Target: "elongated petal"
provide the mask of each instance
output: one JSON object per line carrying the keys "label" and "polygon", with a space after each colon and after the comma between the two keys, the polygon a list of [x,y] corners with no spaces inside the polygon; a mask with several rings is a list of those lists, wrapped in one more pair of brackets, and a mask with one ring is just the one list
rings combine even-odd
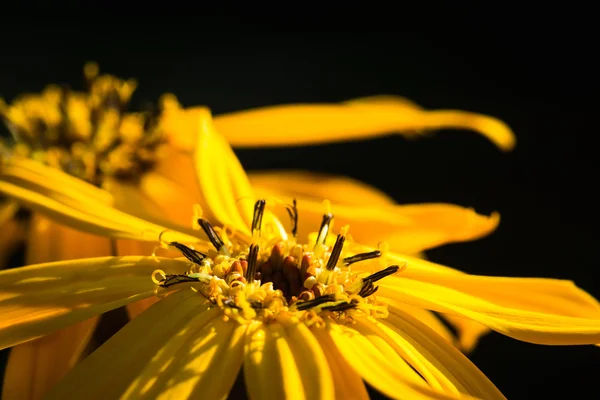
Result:
{"label": "elongated petal", "polygon": [[5,373],[2,394],[2,398],[6,400],[28,400],[41,399],[48,391],[52,387],[64,377],[69,370],[75,366],[89,341],[99,319],[95,317],[60,330],[42,338],[20,344],[11,349]]}
{"label": "elongated petal", "polygon": [[451,379],[459,388],[476,397],[486,399],[503,399],[504,397],[488,378],[462,353],[442,339],[420,321],[408,314],[401,308],[393,305],[389,307],[390,317],[375,323],[379,326],[386,326],[398,336],[394,336],[389,330],[382,329],[394,339],[400,341],[403,345],[411,347],[433,367],[443,373],[446,378]]}
{"label": "elongated petal", "polygon": [[[180,399],[193,398],[192,393],[196,390],[200,392],[213,384],[217,386],[228,386],[225,391],[232,386],[240,366],[243,352],[240,346],[237,356],[232,354],[239,362],[235,371],[228,371],[222,376],[212,375],[212,382],[202,379],[212,366],[216,366],[227,358],[226,350],[228,342],[232,335],[235,326],[232,322],[228,323],[217,317],[222,315],[218,307],[199,314],[191,318],[186,325],[179,330],[159,348],[155,355],[140,372],[121,398],[126,399],[138,399],[145,398],[149,399],[164,398]],[[198,387],[200,379],[205,384],[205,388]],[[225,380],[230,385],[221,385],[221,380]]]}
{"label": "elongated petal", "polygon": [[453,315],[445,314],[441,314],[441,317],[449,323],[457,332],[458,342],[456,345],[463,353],[469,353],[474,349],[481,338],[482,337],[490,332],[490,329],[486,326],[480,323],[470,319]]}
{"label": "elongated petal", "polygon": [[394,357],[400,357],[420,374],[433,389],[453,395],[458,395],[462,392],[466,392],[464,388],[459,382],[453,381],[443,374],[447,371],[441,370],[419,352],[419,350],[400,336],[396,335],[395,332],[387,330],[387,328],[375,320],[371,319],[367,321],[358,320],[352,327],[364,336],[377,347],[377,341],[389,348],[388,352],[395,355],[391,358],[387,359],[395,365],[398,364],[393,361]]}
{"label": "elongated petal", "polygon": [[333,397],[334,391],[332,375],[328,364],[320,345],[317,340],[303,322],[298,321],[294,319],[286,319],[282,318],[282,323],[285,328],[285,334],[288,339],[288,343],[294,356],[294,361],[302,379],[305,397],[309,399],[329,399]]}
{"label": "elongated petal", "polygon": [[369,396],[365,386],[361,377],[346,361],[333,341],[330,335],[323,330],[313,328],[311,331],[319,343],[329,365],[334,384],[336,399],[368,400]]}
{"label": "elongated petal", "polygon": [[175,339],[175,335],[186,327],[191,319],[197,316],[207,321],[214,319],[215,314],[206,312],[209,308],[204,298],[194,291],[187,289],[170,294],[124,327],[74,369],[56,386],[52,389],[47,398],[52,399],[96,399],[119,398],[164,345]]}
{"label": "elongated petal", "polygon": [[348,177],[297,170],[281,170],[277,171],[270,171],[250,172],[248,176],[252,185],[255,190],[265,189],[271,192],[281,193],[284,197],[295,197],[303,199],[321,201],[328,198],[333,204],[348,205],[369,205],[374,206],[396,204],[392,198],[383,192],[365,183]]}
{"label": "elongated petal", "polygon": [[294,355],[284,329],[279,322],[267,325],[260,322],[254,322],[249,328],[248,334],[245,346],[245,353],[244,370],[246,385],[249,396],[252,400],[277,398],[296,399],[306,399],[302,378],[294,359]]}
{"label": "elongated petal", "polygon": [[215,118],[215,124],[217,128],[233,146],[245,147],[250,146],[277,146],[315,144],[347,140],[367,139],[397,132],[415,136],[425,130],[440,129],[467,129],[477,131],[492,141],[503,150],[511,150],[515,143],[514,135],[508,126],[496,118],[458,110],[440,110],[430,111],[422,110],[401,98],[396,100],[392,96],[384,98],[372,98],[357,99],[341,104],[297,104],[266,107],[226,114]]}
{"label": "elongated petal", "polygon": [[379,294],[401,302],[445,313],[467,317],[483,324],[494,330],[519,340],[541,344],[565,345],[570,344],[593,344],[600,343],[600,317],[586,318],[581,318],[562,315],[530,311],[526,308],[512,308],[492,303],[459,291],[442,286],[410,279],[391,278],[380,284]]}
{"label": "elongated petal", "polygon": [[[47,175],[47,179],[41,179],[29,170],[29,160],[17,157],[12,157],[3,161],[0,171],[0,192],[17,200],[69,226],[92,233],[108,236],[156,241],[160,233],[166,231],[164,227],[148,222],[119,211],[107,204],[106,199],[99,200],[99,192],[95,191],[93,195],[88,195],[86,191],[88,184],[82,181],[71,182],[69,191],[65,191],[61,184],[66,174],[58,170],[40,164],[38,169]],[[165,235],[165,240],[187,242],[197,242],[198,238],[188,235],[169,232]]]}
{"label": "elongated petal", "polygon": [[[77,363],[90,339],[98,321],[98,316],[59,330],[41,338],[15,346],[11,351],[4,380],[3,399],[39,399],[53,386]],[[69,260],[87,256],[107,256],[111,254],[111,247],[109,239],[80,232],[65,226],[60,225],[38,214],[33,214],[30,223],[26,260],[27,265],[63,260]]]}
{"label": "elongated petal", "polygon": [[0,348],[6,348],[42,336],[97,315],[143,298],[153,296],[156,288],[151,279],[152,272],[159,268],[168,273],[183,273],[189,266],[185,261],[154,257],[101,257],[94,258],[39,264],[0,272]]}
{"label": "elongated petal", "polygon": [[[338,226],[350,225],[350,233],[355,240],[362,244],[375,247],[380,242],[384,241],[389,244],[391,250],[411,254],[448,243],[478,239],[495,230],[499,222],[499,216],[496,212],[489,216],[479,215],[472,209],[449,204],[389,205],[371,206],[367,204],[359,205],[344,205],[332,203],[332,211],[335,216],[334,223]],[[299,213],[299,236],[303,239],[319,227],[325,210],[322,200],[316,200],[298,197],[297,202]],[[257,187],[255,191],[259,197],[277,197],[289,203],[293,200],[281,193]],[[282,219],[285,217],[285,210],[280,209],[277,215]]]}
{"label": "elongated petal", "polygon": [[362,377],[366,381],[375,388],[391,398],[404,399],[449,399],[458,397],[436,391],[430,388],[424,383],[418,383],[413,375],[399,373],[393,363],[389,362],[385,355],[383,354],[360,333],[349,327],[332,324],[329,333],[339,350],[350,366],[356,370]]}

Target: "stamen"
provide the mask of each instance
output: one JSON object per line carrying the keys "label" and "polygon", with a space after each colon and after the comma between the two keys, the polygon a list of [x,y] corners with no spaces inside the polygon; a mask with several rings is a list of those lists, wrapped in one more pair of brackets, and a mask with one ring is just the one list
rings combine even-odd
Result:
{"label": "stamen", "polygon": [[254,282],[257,268],[258,255],[259,247],[257,244],[253,244],[250,246],[249,253],[247,259],[248,265],[246,275],[245,277],[248,283]]}
{"label": "stamen", "polygon": [[264,213],[266,203],[267,202],[263,199],[256,201],[254,208],[254,211],[252,225],[251,230],[252,228],[252,232],[256,231],[260,231],[262,224],[262,220]]}
{"label": "stamen", "polygon": [[169,287],[177,284],[189,282],[198,282],[201,280],[197,277],[192,277],[185,274],[166,274],[165,279],[159,282],[159,286],[164,287]]}
{"label": "stamen", "polygon": [[198,219],[198,223],[207,236],[215,248],[219,251],[225,247],[225,245],[223,241],[217,233],[212,226],[207,220],[201,218]]}
{"label": "stamen", "polygon": [[336,242],[334,246],[325,269],[332,271],[336,266],[342,251],[344,245],[345,239],[345,235],[339,234],[337,237]]}
{"label": "stamen", "polygon": [[365,298],[373,294],[377,291],[379,287],[378,286],[374,286],[373,281],[369,280],[365,281],[363,286],[359,292],[358,295],[364,298]]}
{"label": "stamen", "polygon": [[177,248],[187,259],[196,264],[200,264],[203,259],[207,257],[207,255],[201,252],[191,248],[187,246],[177,242],[171,242],[170,245]]}
{"label": "stamen", "polygon": [[345,266],[348,266],[354,263],[370,259],[377,258],[381,256],[381,251],[377,250],[375,250],[375,251],[357,254],[353,256],[344,258],[343,261]]}
{"label": "stamen", "polygon": [[394,274],[400,270],[400,268],[397,264],[392,266],[388,267],[385,269],[372,274],[364,278],[363,277],[363,281],[367,281],[375,282],[388,276]]}
{"label": "stamen", "polygon": [[327,213],[325,214],[324,214],[321,226],[319,230],[319,232],[315,245],[322,244],[324,244],[328,234],[331,222],[333,218],[334,217],[332,213]]}
{"label": "stamen", "polygon": [[297,202],[295,198],[293,200],[292,206],[288,205],[285,206],[286,210],[292,221],[292,227],[291,232],[293,237],[297,237],[298,219],[299,214],[298,216]]}
{"label": "stamen", "polygon": [[335,301],[335,294],[327,294],[329,295],[324,295],[316,298],[313,300],[304,301],[296,303],[296,308],[301,311],[304,310],[318,306],[325,303]]}
{"label": "stamen", "polygon": [[358,302],[355,300],[350,301],[352,302],[347,302],[336,305],[323,307],[322,310],[325,311],[345,311],[349,309],[356,308]]}

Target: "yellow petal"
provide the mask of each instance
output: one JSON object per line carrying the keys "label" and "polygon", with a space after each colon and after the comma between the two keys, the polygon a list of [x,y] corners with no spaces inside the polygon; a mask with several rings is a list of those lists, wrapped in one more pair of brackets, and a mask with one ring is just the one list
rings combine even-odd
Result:
{"label": "yellow petal", "polygon": [[231,226],[249,235],[249,227],[252,216],[254,202],[251,187],[244,170],[226,141],[215,131],[210,112],[206,109],[204,114],[199,114],[196,147],[194,154],[194,159],[199,188],[210,210],[221,223]]}
{"label": "yellow petal", "polygon": [[345,360],[330,336],[326,332],[321,329],[313,329],[311,331],[319,343],[329,365],[333,380],[335,392],[335,399],[369,400],[369,396],[361,377]]}
{"label": "yellow petal", "polygon": [[436,391],[430,388],[424,383],[418,383],[415,378],[415,371],[410,374],[397,371],[396,365],[387,360],[386,355],[382,353],[361,334],[349,327],[335,324],[331,324],[330,334],[337,347],[348,363],[354,369],[372,386],[387,396],[397,399],[449,399],[458,397]]}
{"label": "yellow petal", "polygon": [[[454,381],[445,375],[447,371],[439,369],[439,365],[435,365],[425,355],[420,353],[421,348],[416,348],[413,344],[373,319],[369,319],[368,323],[360,320],[352,327],[358,332],[365,336],[370,341],[377,346],[377,342],[385,343],[390,349],[395,358],[399,356],[422,376],[433,389],[453,395],[458,395],[462,392],[466,392],[464,388],[458,381]],[[388,358],[389,361],[396,365],[392,358]]]}
{"label": "yellow petal", "polygon": [[420,134],[423,130],[442,129],[467,129],[477,131],[492,141],[503,150],[511,150],[515,144],[514,135],[508,126],[496,118],[458,110],[440,110],[432,111],[422,110],[401,98],[396,100],[390,96],[384,99],[374,98],[358,99],[340,104],[296,104],[265,107],[222,115],[215,118],[216,129],[234,146],[275,146],[317,144],[337,141],[366,139],[385,135],[395,132],[411,135]]}
{"label": "yellow petal", "polygon": [[2,394],[2,398],[6,400],[14,399],[23,400],[41,399],[48,391],[52,387],[62,379],[70,369],[74,367],[79,360],[89,341],[97,324],[99,318],[95,317],[60,330],[42,338],[21,344],[11,349],[6,369]]}
{"label": "yellow petal", "polygon": [[463,353],[470,353],[475,348],[481,337],[489,333],[490,329],[486,326],[470,319],[453,315],[445,314],[441,314],[441,317],[449,323],[457,332],[458,341],[457,346]]}
{"label": "yellow petal", "polygon": [[283,327],[280,323],[265,324],[258,322],[254,322],[249,328],[245,348],[244,374],[248,394],[251,400],[264,399],[277,399],[281,398],[292,399],[306,399],[302,378]]}
{"label": "yellow petal", "polygon": [[[89,341],[98,322],[98,316],[60,330],[42,338],[27,342],[16,346],[11,350],[4,382],[3,398],[26,399],[39,399],[53,386],[76,364]],[[80,232],[58,224],[38,214],[33,214],[30,223],[26,260],[28,264],[75,259],[86,256],[110,256],[111,250],[109,239]]]}
{"label": "yellow petal", "polygon": [[162,346],[174,339],[175,334],[186,327],[191,319],[197,316],[211,321],[214,317],[214,313],[207,313],[208,306],[203,297],[191,290],[180,290],[164,298],[124,327],[74,369],[56,386],[50,392],[46,398],[53,399],[75,398],[80,399],[106,399],[119,398],[157,353]]}
{"label": "yellow petal", "polygon": [[389,317],[376,323],[387,327],[398,336],[389,335],[397,339],[400,337],[403,343],[412,347],[435,368],[439,370],[447,378],[460,388],[463,393],[467,393],[479,398],[488,399],[504,399],[504,397],[491,381],[463,354],[438,336],[419,320],[404,312],[403,307],[392,305],[389,308],[390,313]]}
{"label": "yellow petal", "polygon": [[[179,399],[194,398],[192,393],[196,391],[201,392],[212,384],[218,386],[220,380],[228,381],[231,385],[224,390],[231,389],[238,371],[228,371],[222,376],[212,375],[213,382],[202,379],[204,374],[227,358],[226,346],[233,333],[234,323],[228,323],[219,318],[222,314],[218,308],[214,308],[191,318],[185,326],[173,332],[173,336],[169,339],[159,348],[154,356],[139,373],[123,395],[121,399],[135,399],[146,398],[150,399],[163,398]],[[240,346],[237,368],[241,366],[242,350]],[[207,387],[198,387],[201,381]]]}
{"label": "yellow petal", "polygon": [[14,215],[18,212],[19,206],[16,202],[9,200],[4,200],[0,199],[1,200],[0,205],[0,226],[4,224],[13,219]]}
{"label": "yellow petal", "polygon": [[[496,212],[489,216],[479,215],[472,209],[449,204],[387,205],[371,206],[367,204],[359,205],[345,205],[332,203],[332,211],[335,217],[334,222],[337,226],[350,225],[351,235],[357,242],[367,246],[376,247],[378,243],[384,241],[389,244],[391,250],[403,253],[414,254],[423,250],[449,243],[478,239],[492,232],[499,225],[499,216]],[[298,197],[297,202],[299,213],[299,237],[304,240],[308,234],[319,228],[325,209],[322,201]],[[292,198],[260,187],[255,187],[256,194],[262,198],[277,197],[291,204]],[[281,207],[277,215],[282,220],[285,216],[285,211]]]}
{"label": "yellow petal", "polygon": [[[37,210],[62,223],[89,232],[109,236],[142,240],[157,240],[158,235],[166,229],[162,226],[156,225],[119,211],[107,204],[106,199],[99,199],[101,193],[111,196],[106,192],[100,192],[96,187],[92,195],[88,194],[89,184],[82,181],[71,182],[67,191],[61,184],[67,174],[53,168],[44,166],[40,164],[36,171],[29,171],[29,160],[17,157],[13,157],[3,161],[0,171],[0,192],[17,200]],[[185,242],[197,242],[197,239],[189,235],[168,232],[165,236],[165,240]],[[45,179],[40,179],[36,172],[43,171]]]}
{"label": "yellow petal", "polygon": [[292,171],[284,170],[270,171],[252,172],[248,174],[251,184],[256,190],[265,189],[269,191],[279,193],[286,197],[320,201],[327,198],[332,204],[349,205],[369,205],[374,206],[395,204],[394,199],[378,189],[360,181],[348,177],[297,170]]}
{"label": "yellow petal", "polygon": [[[452,345],[458,345],[457,340],[455,336],[438,317],[431,312],[427,310],[420,308],[407,305],[404,305],[403,310],[407,313],[422,322],[435,332],[442,338]],[[485,328],[486,330],[489,328]],[[460,334],[459,337],[460,340]]]}
{"label": "yellow petal", "polygon": [[140,299],[154,296],[156,287],[151,278],[152,272],[159,268],[168,273],[182,273],[189,267],[186,261],[155,257],[101,257],[33,265],[0,272],[0,348],[6,348],[47,334]]}
{"label": "yellow petal", "polygon": [[298,370],[303,383],[303,391],[307,399],[332,399],[334,394],[333,379],[329,366],[319,343],[305,324],[295,319],[280,318],[285,328],[285,336],[294,356],[294,362]]}
{"label": "yellow petal", "polygon": [[[472,319],[483,324],[496,331],[519,340],[540,344],[564,345],[569,344],[593,344],[600,343],[600,316],[581,318],[562,315],[531,311],[526,308],[511,308],[500,305],[442,286],[410,279],[388,277],[380,286],[378,293],[382,296],[391,298],[398,301],[444,313],[452,314]],[[563,298],[557,297],[552,302],[560,302]],[[556,306],[556,311],[562,308]]]}

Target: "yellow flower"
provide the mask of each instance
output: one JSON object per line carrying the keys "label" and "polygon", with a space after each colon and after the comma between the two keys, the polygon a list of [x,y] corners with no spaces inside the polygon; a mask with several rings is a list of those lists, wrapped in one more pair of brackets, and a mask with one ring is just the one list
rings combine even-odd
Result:
{"label": "yellow flower", "polygon": [[[8,106],[0,101],[0,113],[4,118],[15,141],[1,144],[0,192],[35,210],[27,227],[20,218],[12,218],[20,207],[10,199],[0,205],[2,256],[18,241],[25,237],[28,243],[26,258],[28,264],[114,254],[150,254],[153,246],[142,243],[153,240],[166,226],[180,231],[179,239],[191,244],[195,239],[186,227],[193,216],[193,204],[200,203],[207,219],[244,231],[251,212],[231,212],[239,206],[246,209],[252,195],[247,177],[233,172],[242,168],[226,143],[215,132],[220,128],[235,145],[283,145],[343,140],[400,131],[412,134],[427,129],[449,127],[476,129],[506,150],[512,147],[515,139],[507,127],[493,118],[459,111],[425,111],[403,99],[393,98],[361,99],[339,105],[286,106],[254,110],[217,117],[214,123],[207,108],[183,109],[172,94],[161,99],[161,114],[127,112],[126,107],[136,86],[133,80],[124,81],[108,75],[99,75],[96,64],[87,64],[84,70],[89,87],[86,93],[50,86],[40,95],[24,95]],[[271,198],[298,197],[298,205],[304,217],[297,230],[302,238],[321,216],[323,196],[336,203],[337,221],[343,224],[352,223],[362,243],[373,245],[384,239],[393,249],[413,253],[441,244],[478,238],[492,231],[498,224],[498,215],[480,216],[470,209],[442,204],[399,206],[385,195],[366,185],[343,177],[328,177],[315,182],[315,174],[278,172],[252,175],[254,193]],[[12,352],[9,365],[35,357],[39,366],[53,359],[48,385],[57,380],[74,362],[83,349],[77,338],[88,339],[98,322],[95,318],[39,341],[31,342]],[[459,329],[464,350],[470,348],[484,328],[453,318]],[[428,323],[452,339],[452,334],[434,317],[427,315]],[[140,302],[128,305],[130,317],[137,315],[150,302]],[[20,372],[7,378],[22,386],[25,381],[23,368],[8,368]],[[369,202],[369,206],[349,202],[351,192]],[[290,122],[293,126],[285,137],[278,135]],[[216,140],[225,151],[213,151]],[[97,235],[109,233],[114,238],[110,240]],[[202,175],[194,174],[194,160]],[[222,196],[215,188],[231,191]],[[165,238],[176,239],[170,232]]]}
{"label": "yellow flower", "polygon": [[[47,263],[0,272],[0,348],[4,348],[41,336],[140,299],[156,296],[161,299],[137,317],[81,363],[48,394],[48,398],[226,398],[242,366],[249,398],[368,398],[363,380],[388,396],[401,399],[504,398],[498,389],[460,352],[419,318],[425,308],[473,320],[501,333],[526,342],[555,345],[600,343],[600,303],[570,282],[548,279],[471,276],[427,261],[361,245],[352,240],[346,225],[336,237],[330,233],[333,216],[325,213],[319,229],[305,245],[281,229],[281,223],[269,217],[263,199],[255,202],[249,235],[215,228],[202,217],[197,222],[210,242],[197,241],[193,247],[164,239],[162,245],[178,249],[185,258],[139,257],[106,257]],[[292,233],[300,216],[291,204]]]}

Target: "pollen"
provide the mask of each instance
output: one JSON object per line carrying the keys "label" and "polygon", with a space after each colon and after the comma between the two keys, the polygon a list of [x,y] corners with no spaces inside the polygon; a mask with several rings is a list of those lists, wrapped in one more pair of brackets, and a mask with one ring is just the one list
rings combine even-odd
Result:
{"label": "pollen", "polygon": [[[284,315],[293,314],[308,325],[320,324],[323,317],[352,321],[356,313],[377,317],[387,317],[387,309],[376,297],[377,287],[376,282],[390,275],[398,273],[402,268],[394,265],[377,271],[370,275],[363,276],[352,271],[352,264],[370,262],[382,255],[380,251],[358,254],[350,254],[345,245],[349,227],[342,227],[333,246],[327,239],[333,217],[330,211],[324,215],[316,244],[296,244],[296,238],[275,241],[262,233],[262,218],[265,211],[265,201],[261,200],[256,203],[252,225],[252,237],[243,239],[220,235],[208,221],[200,218],[197,222],[215,249],[203,254],[181,243],[173,242],[168,245],[177,249],[192,265],[185,274],[168,275],[159,270],[153,272],[152,279],[157,286],[157,291],[167,291],[184,284],[190,285],[200,294],[222,309],[225,319],[248,323],[253,320],[272,321]],[[297,214],[291,211],[293,228],[297,222]],[[295,210],[295,203],[289,210]]]}
{"label": "pollen", "polygon": [[83,92],[73,91],[66,87],[50,85],[40,93],[20,95],[9,105],[0,98],[0,114],[10,134],[10,139],[0,139],[0,149],[10,149],[16,154],[29,157],[50,166],[58,168],[72,175],[101,187],[107,176],[123,180],[134,180],[153,166],[161,155],[167,140],[161,121],[161,112],[166,107],[180,107],[174,97],[169,97],[169,101],[162,101],[160,109],[155,107],[139,112],[129,112],[128,107],[137,83],[133,80],[123,80],[113,76],[99,73],[98,64],[88,62],[83,69],[88,90]]}

